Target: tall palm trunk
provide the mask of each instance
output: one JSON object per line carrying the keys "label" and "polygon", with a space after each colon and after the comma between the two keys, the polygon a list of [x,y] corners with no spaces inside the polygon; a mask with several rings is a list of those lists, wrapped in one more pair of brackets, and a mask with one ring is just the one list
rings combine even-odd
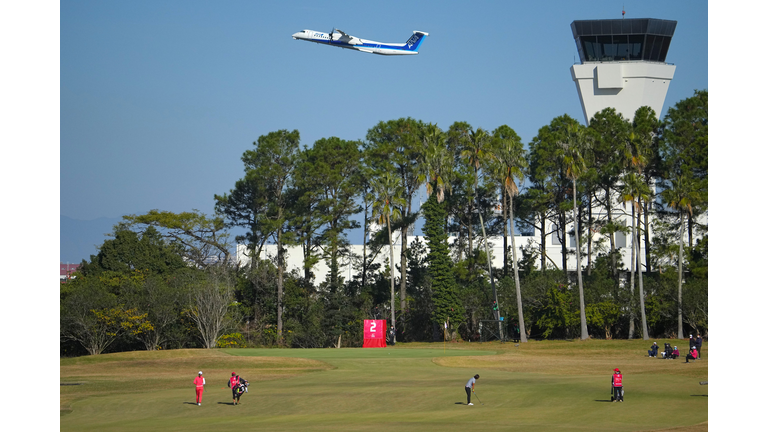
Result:
{"label": "tall palm trunk", "polygon": [[364,208],[364,213],[363,236],[363,250],[362,271],[361,282],[364,290],[366,286],[367,266],[367,247],[368,225],[368,209],[367,204]]}
{"label": "tall palm trunk", "polygon": [[282,228],[278,228],[277,235],[277,249],[278,261],[277,270],[278,274],[277,287],[277,342],[279,346],[283,344],[282,332],[283,328],[282,314],[283,312],[283,256],[282,233]]}
{"label": "tall palm trunk", "polygon": [[[493,296],[495,305],[498,305],[498,299],[492,270],[491,257],[489,250],[482,214],[479,214],[480,221],[485,247],[487,257],[488,269]],[[498,322],[499,332],[499,336],[500,340],[504,340],[502,322],[500,321]],[[496,309],[493,313],[496,320],[500,320],[500,311]]]}
{"label": "tall palm trunk", "polygon": [[567,247],[567,243],[568,235],[566,227],[566,212],[566,210],[559,211],[559,228],[562,233],[561,250],[561,257],[563,274],[564,274],[565,283],[569,284],[570,282],[568,273],[567,268],[567,256],[568,252]]}
{"label": "tall palm trunk", "polygon": [[520,339],[521,343],[526,343],[527,339],[524,320],[522,303],[520,285],[518,273],[518,268],[516,251],[515,234],[513,218],[513,199],[510,194],[509,201],[509,220],[511,237],[513,268],[516,292],[518,318],[518,323],[520,334]]}
{"label": "tall palm trunk", "polygon": [[581,270],[581,258],[579,240],[579,235],[577,207],[577,182],[574,175],[573,183],[574,221],[575,245],[577,262],[576,266],[579,291],[580,310],[581,332],[581,340],[586,340],[588,337],[588,331],[586,321],[584,295]]}
{"label": "tall palm trunk", "polygon": [[678,259],[678,339],[684,339],[683,331],[682,308],[682,287],[683,265],[683,248],[684,236],[685,220],[682,208],[680,211],[680,239]]}
{"label": "tall palm trunk", "polygon": [[545,229],[546,225],[546,221],[543,215],[541,215],[540,220],[541,220],[540,235],[540,270],[543,274],[546,268],[546,260],[547,256],[546,251],[546,233]]}
{"label": "tall palm trunk", "polygon": [[505,278],[508,274],[508,246],[507,239],[506,216],[508,213],[503,210],[507,210],[507,196],[504,192],[504,188],[502,183],[501,189],[502,197],[502,214],[504,230],[503,237],[503,275]]}
{"label": "tall palm trunk", "polygon": [[[493,276],[491,259],[491,255],[489,250],[487,238],[482,215],[482,210],[480,205],[478,202],[478,212],[487,259],[488,269],[493,296],[494,300],[494,304],[498,305],[498,300],[497,293]],[[478,171],[475,167],[475,195],[479,198],[477,194],[478,176]],[[498,322],[500,340],[504,340],[502,322]],[[493,313],[495,319],[500,320],[500,310],[494,310]]]}
{"label": "tall palm trunk", "polygon": [[472,271],[474,270],[473,231],[472,222],[472,214],[474,210],[474,206],[471,202],[469,210],[467,227],[468,245],[467,257],[469,270]]}
{"label": "tall palm trunk", "polygon": [[[408,238],[407,240],[408,232],[408,225],[404,224],[401,233],[402,239],[401,237],[400,270],[401,279],[400,284],[400,304],[402,313],[406,310],[406,287],[407,279],[406,275],[407,271],[407,256]],[[405,213],[406,216],[404,220],[411,214],[411,201],[409,197]],[[403,184],[406,184],[405,178],[403,178]]]}
{"label": "tall palm trunk", "polygon": [[[615,233],[611,232],[609,235],[610,247],[610,251],[612,271],[613,276],[618,280],[618,276],[616,258],[616,254]],[[607,219],[609,225],[613,222],[611,200],[610,187],[605,189],[606,194],[605,199],[606,205]]]}
{"label": "tall palm trunk", "polygon": [[593,241],[592,236],[593,225],[592,204],[592,194],[588,192],[588,220],[587,239],[588,243],[587,248],[588,257],[587,268],[587,274],[588,278],[591,274],[592,264],[592,245]]}
{"label": "tall palm trunk", "polygon": [[685,215],[687,216],[687,219],[688,243],[691,248],[693,244],[693,223],[692,214],[688,213],[690,214]]}
{"label": "tall palm trunk", "polygon": [[[408,226],[404,226],[401,231],[401,240],[400,269],[401,280],[400,283],[400,306],[403,313],[406,309],[406,285],[407,279],[406,275],[407,269],[407,244]],[[410,214],[410,208],[406,210],[406,215]]]}
{"label": "tall palm trunk", "polygon": [[[392,235],[389,216],[388,213],[386,217],[387,223],[389,240],[390,256],[391,287],[391,326],[394,331],[396,323],[395,314],[395,285],[394,280],[395,276],[394,263],[394,255],[392,239]],[[396,333],[397,332],[393,331],[393,338],[392,343],[396,342]]]}
{"label": "tall palm trunk", "polygon": [[636,251],[634,243],[635,241],[635,227],[634,223],[635,219],[634,217],[635,213],[634,202],[632,208],[631,222],[632,226],[632,242],[630,265],[630,303],[629,313],[630,317],[628,339],[633,339],[635,330],[635,316],[633,304],[634,302],[635,273],[635,267],[637,262],[636,257]]}
{"label": "tall palm trunk", "polygon": [[[637,258],[636,268],[638,275],[640,303],[641,321],[643,340],[647,340],[649,339],[644,300],[644,291],[642,275],[642,260],[640,255],[639,228],[641,214],[640,211],[640,200],[638,197],[638,208],[637,223],[633,223],[633,248],[636,248],[636,260]],[[635,232],[636,229],[639,232]]]}
{"label": "tall palm trunk", "polygon": [[649,204],[647,199],[643,203],[643,218],[644,216],[643,225],[644,229],[643,231],[644,237],[646,270],[650,273],[652,271],[651,262],[650,232],[649,209]]}

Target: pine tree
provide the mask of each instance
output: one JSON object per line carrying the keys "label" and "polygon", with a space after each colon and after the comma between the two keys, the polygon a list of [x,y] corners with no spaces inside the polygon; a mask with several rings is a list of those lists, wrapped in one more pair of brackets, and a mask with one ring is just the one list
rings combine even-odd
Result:
{"label": "pine tree", "polygon": [[458,295],[448,248],[447,235],[444,228],[446,211],[444,202],[438,203],[436,194],[432,194],[422,206],[422,210],[425,220],[423,231],[429,248],[427,259],[428,265],[428,273],[432,282],[432,300],[434,307],[432,314],[432,320],[440,325],[448,321],[455,326],[464,321],[464,309]]}

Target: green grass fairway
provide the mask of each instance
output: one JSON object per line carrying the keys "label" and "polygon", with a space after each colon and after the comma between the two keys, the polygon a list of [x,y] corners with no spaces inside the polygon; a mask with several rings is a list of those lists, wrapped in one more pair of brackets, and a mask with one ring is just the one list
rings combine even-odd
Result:
{"label": "green grass fairway", "polygon": [[[60,360],[61,383],[61,392],[61,431],[205,431],[230,429],[277,431],[510,431],[629,431],[668,430],[693,432],[707,430],[707,387],[698,384],[708,380],[707,349],[704,345],[704,359],[686,365],[684,360],[663,360],[644,357],[649,341],[592,341],[530,342],[526,344],[471,343],[451,344],[399,344],[393,348],[367,349],[242,349],[120,353]],[[226,381],[234,370],[252,383],[238,406],[233,406]],[[615,366],[624,372],[625,403],[610,403],[610,376]],[[463,385],[475,372],[480,374],[474,406],[467,406]],[[202,406],[195,405],[193,379],[201,368],[207,380]]]}

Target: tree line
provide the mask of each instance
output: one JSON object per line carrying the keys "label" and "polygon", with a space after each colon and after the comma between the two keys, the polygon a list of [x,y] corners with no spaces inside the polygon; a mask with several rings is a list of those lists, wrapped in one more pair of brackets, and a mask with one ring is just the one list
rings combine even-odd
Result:
{"label": "tree line", "polygon": [[[586,127],[567,115],[554,118],[525,146],[513,128],[503,125],[490,131],[457,121],[446,129],[411,118],[383,121],[369,129],[364,140],[324,138],[301,148],[299,131],[278,130],[262,136],[241,156],[245,173],[228,192],[214,196],[215,214],[210,217],[196,210],[180,213],[153,210],[143,215],[126,215],[97,253],[82,263],[75,279],[61,286],[61,345],[63,354],[98,353],[109,350],[258,345],[313,347],[362,345],[362,320],[388,318],[398,340],[481,339],[484,320],[491,320],[493,333],[525,341],[529,338],[626,338],[660,336],[683,338],[687,331],[707,334],[707,90],[702,90],[672,106],[661,121],[649,107],[640,107],[630,120],[610,108],[597,112]],[[351,252],[348,232],[361,226],[353,217],[363,215],[363,255]],[[284,261],[287,246],[300,246],[303,268],[288,272]],[[493,269],[488,237],[503,237],[503,266]],[[230,254],[233,241],[247,246],[250,262],[238,266]],[[616,238],[621,234],[628,238],[632,258],[624,264]],[[516,229],[538,235],[538,242],[515,245]],[[560,258],[547,255],[546,236],[554,236],[560,243]],[[317,280],[312,270],[322,259],[330,269],[325,280]],[[424,241],[408,237],[418,219],[423,218]],[[341,263],[351,261],[358,273],[348,281],[340,271]],[[424,187],[428,200],[416,209],[413,200]],[[401,255],[395,258],[392,242],[398,232]],[[246,233],[231,239],[228,231],[236,226]],[[264,253],[266,244],[276,245],[276,257]],[[568,268],[568,258],[575,256],[577,266]],[[387,255],[383,267],[376,260]],[[374,223],[382,229],[369,232]]]}

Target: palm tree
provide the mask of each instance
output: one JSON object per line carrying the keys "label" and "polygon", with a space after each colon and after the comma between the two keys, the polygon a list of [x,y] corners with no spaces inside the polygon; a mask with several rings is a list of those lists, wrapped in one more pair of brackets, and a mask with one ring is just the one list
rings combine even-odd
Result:
{"label": "palm tree", "polygon": [[[645,248],[645,270],[651,272],[651,253],[649,232],[650,224],[649,218],[650,204],[654,193],[650,186],[654,171],[658,169],[658,158],[654,157],[655,150],[658,142],[657,138],[659,126],[659,122],[653,109],[647,106],[642,106],[636,110],[632,124],[632,130],[630,137],[632,152],[628,164],[637,168],[637,172],[644,184],[648,186],[649,194],[638,204],[642,210],[644,221],[640,221],[640,213],[638,213],[638,237],[643,233]],[[642,281],[642,270],[639,274]],[[645,228],[640,228],[641,224]],[[638,254],[640,249],[638,245]]]}
{"label": "palm tree", "polygon": [[663,191],[662,196],[663,201],[680,213],[680,233],[678,259],[678,339],[684,339],[682,313],[682,284],[683,262],[684,232],[686,216],[691,217],[693,213],[693,203],[698,197],[698,193],[695,188],[692,180],[687,173],[683,172],[676,178],[672,180],[672,187]]}
{"label": "palm tree", "polygon": [[585,340],[589,337],[586,322],[584,296],[581,269],[581,257],[579,241],[580,234],[579,233],[577,207],[577,179],[582,173],[586,171],[586,166],[582,154],[582,150],[587,144],[587,136],[585,132],[585,128],[577,123],[567,125],[565,132],[565,138],[561,143],[563,150],[563,162],[566,168],[566,176],[573,181],[573,213],[575,246],[577,262],[576,266],[579,291],[581,331],[581,340]]}
{"label": "palm tree", "polygon": [[420,154],[419,174],[418,181],[425,184],[428,197],[421,210],[425,218],[423,230],[429,249],[428,260],[428,273],[432,279],[431,289],[433,305],[432,318],[439,324],[446,323],[446,337],[450,335],[448,328],[452,328],[463,321],[463,308],[459,302],[456,288],[451,271],[445,227],[447,223],[444,200],[446,190],[450,192],[454,173],[453,169],[455,161],[453,154],[448,148],[444,133],[434,124],[429,124],[424,127],[423,145]]}
{"label": "palm tree", "polygon": [[[486,131],[481,128],[475,130],[470,132],[469,137],[461,153],[461,157],[467,161],[470,166],[474,169],[474,191],[475,197],[478,201],[478,212],[487,258],[488,269],[494,300],[494,304],[498,306],[498,301],[492,269],[490,253],[482,215],[482,210],[479,201],[478,192],[478,183],[480,166],[493,160],[494,156],[491,150],[491,138]],[[503,328],[499,320],[499,338],[503,340]],[[496,320],[500,319],[500,313],[497,308],[493,313]]]}
{"label": "palm tree", "polygon": [[[394,254],[392,240],[391,221],[400,218],[401,214],[399,209],[405,207],[406,201],[403,197],[403,187],[400,177],[394,175],[390,172],[385,172],[371,180],[371,186],[374,196],[374,200],[372,216],[377,219],[379,224],[386,222],[388,233],[390,256],[391,290],[391,325],[394,329],[396,324],[395,311],[395,269]],[[392,342],[397,342],[394,338]]]}
{"label": "palm tree", "polygon": [[[641,203],[650,196],[650,190],[646,184],[634,173],[629,173],[624,178],[624,187],[621,199],[625,202],[631,202],[632,210],[631,222],[632,226],[631,278],[630,291],[634,297],[634,274],[636,268],[639,275],[639,285],[640,303],[642,332],[644,341],[649,339],[644,303],[644,291],[642,281],[642,272],[640,254],[640,246],[638,240],[639,237],[636,231],[637,225],[635,222],[635,214],[636,210],[639,218],[642,209]],[[630,340],[632,337],[632,332],[630,332]]]}
{"label": "palm tree", "polygon": [[513,129],[504,125],[496,129],[493,134],[495,142],[496,160],[493,166],[496,177],[502,180],[503,187],[509,198],[509,221],[512,249],[514,278],[516,290],[517,308],[521,342],[527,342],[523,312],[516,251],[514,224],[514,207],[513,200],[519,193],[519,189],[515,180],[520,182],[524,181],[524,170],[527,165],[522,141]]}
{"label": "palm tree", "polygon": [[426,183],[427,196],[431,196],[434,191],[438,203],[444,202],[446,190],[450,191],[450,186],[453,175],[453,157],[445,143],[445,135],[436,125],[431,123],[425,126],[423,144],[423,150],[420,155],[420,164],[418,180],[421,183]]}

